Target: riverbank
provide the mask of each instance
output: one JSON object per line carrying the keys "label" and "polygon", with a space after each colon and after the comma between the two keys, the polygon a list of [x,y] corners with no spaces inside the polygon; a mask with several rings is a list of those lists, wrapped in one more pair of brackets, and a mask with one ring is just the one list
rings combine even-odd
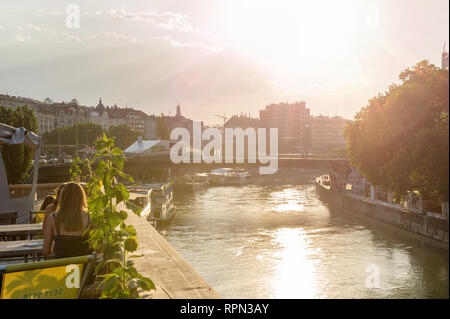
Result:
{"label": "riverbank", "polygon": [[[157,290],[145,297],[156,299],[220,299],[221,297],[192,267],[146,219],[145,217],[139,217],[129,211],[128,223],[134,226],[137,232],[137,238],[139,245],[136,255],[144,255],[135,260],[135,265],[138,271],[143,275],[151,279],[155,284]],[[135,198],[140,195],[131,193],[130,197]],[[120,209],[126,209],[124,206]]]}
{"label": "riverbank", "polygon": [[369,198],[350,193],[346,193],[338,192],[329,187],[324,186],[316,180],[315,186],[318,194],[324,199],[354,215],[371,220],[402,232],[406,236],[414,238],[442,249],[449,250],[449,220],[429,215],[424,215],[407,211],[406,209],[400,206],[381,202],[369,199]]}

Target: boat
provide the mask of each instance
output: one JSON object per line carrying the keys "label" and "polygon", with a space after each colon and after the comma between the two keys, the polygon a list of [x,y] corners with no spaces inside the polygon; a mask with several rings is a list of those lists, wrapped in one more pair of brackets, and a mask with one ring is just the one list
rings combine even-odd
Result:
{"label": "boat", "polygon": [[209,185],[224,185],[243,184],[249,181],[251,174],[244,169],[234,168],[221,168],[217,169],[214,169],[208,174],[209,178]]}
{"label": "boat", "polygon": [[332,191],[331,190],[331,180],[329,176],[330,175],[323,175],[316,178],[316,180],[315,187],[318,194],[323,197],[327,197],[327,196],[331,195]]}
{"label": "boat", "polygon": [[170,221],[175,216],[176,212],[176,207],[173,203],[173,183],[161,183],[145,184],[141,186],[151,190],[150,196],[151,198],[150,208],[150,212],[147,216],[147,220],[153,223],[157,223],[166,222]]}
{"label": "boat", "polygon": [[190,177],[187,182],[183,183],[182,186],[187,188],[191,190],[192,191],[198,191],[208,186],[210,182],[210,177],[208,173],[197,173]]}

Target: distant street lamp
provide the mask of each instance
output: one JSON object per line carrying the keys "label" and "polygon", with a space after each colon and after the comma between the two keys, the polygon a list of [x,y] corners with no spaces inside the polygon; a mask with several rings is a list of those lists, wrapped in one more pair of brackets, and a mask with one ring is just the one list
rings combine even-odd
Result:
{"label": "distant street lamp", "polygon": [[75,122],[75,132],[76,144],[76,148],[75,155],[78,156],[78,120],[76,117]]}
{"label": "distant street lamp", "polygon": [[61,140],[60,127],[58,127],[58,154],[59,152],[58,156],[58,158],[59,156],[58,161],[61,161],[62,156],[61,151]]}
{"label": "distant street lamp", "polygon": [[86,146],[89,146],[89,135],[90,129],[86,129],[85,132],[86,130]]}

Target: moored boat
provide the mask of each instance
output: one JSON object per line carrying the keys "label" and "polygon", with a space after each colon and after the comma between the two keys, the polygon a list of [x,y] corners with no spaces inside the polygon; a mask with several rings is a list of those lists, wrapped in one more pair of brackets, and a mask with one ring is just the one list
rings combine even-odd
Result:
{"label": "moored boat", "polygon": [[176,214],[176,207],[173,203],[173,183],[155,183],[153,184],[145,184],[142,186],[151,190],[151,205],[150,214],[146,217],[149,221],[158,223],[170,221]]}
{"label": "moored boat", "polygon": [[210,185],[225,185],[242,184],[248,182],[251,176],[251,174],[244,169],[222,168],[214,169],[208,174],[210,179],[209,180]]}
{"label": "moored boat", "polygon": [[330,175],[324,175],[317,177],[315,181],[315,186],[317,193],[321,196],[325,196],[330,195],[331,191],[331,180],[329,176]]}

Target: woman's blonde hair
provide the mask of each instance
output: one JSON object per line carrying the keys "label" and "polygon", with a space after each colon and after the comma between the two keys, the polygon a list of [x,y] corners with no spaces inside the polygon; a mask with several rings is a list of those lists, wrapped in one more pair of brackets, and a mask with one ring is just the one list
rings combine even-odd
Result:
{"label": "woman's blonde hair", "polygon": [[61,200],[58,204],[56,218],[56,225],[57,229],[60,229],[61,224],[64,223],[64,230],[69,231],[76,231],[83,230],[82,216],[82,212],[87,209],[87,205],[86,196],[84,190],[80,184],[73,182],[71,182],[64,185],[61,194]]}

